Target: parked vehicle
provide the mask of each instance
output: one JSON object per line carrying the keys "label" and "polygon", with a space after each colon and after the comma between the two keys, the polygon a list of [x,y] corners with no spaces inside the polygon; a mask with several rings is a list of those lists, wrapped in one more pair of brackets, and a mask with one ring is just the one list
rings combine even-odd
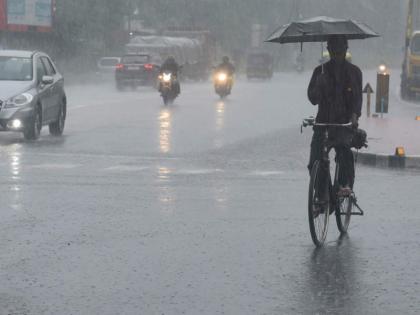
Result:
{"label": "parked vehicle", "polygon": [[14,131],[23,132],[25,138],[29,140],[34,140],[39,137],[43,125],[49,125],[50,134],[57,136],[62,135],[64,129],[66,116],[66,99],[63,76],[58,71],[51,59],[47,54],[40,52],[34,51],[0,50],[0,125],[2,131]]}
{"label": "parked vehicle", "polygon": [[155,86],[156,82],[159,72],[160,64],[157,64],[150,54],[127,54],[121,58],[121,62],[117,64],[115,72],[116,86],[118,90],[123,90],[126,86],[130,87],[134,89],[140,86],[144,85]]}
{"label": "parked vehicle", "polygon": [[256,78],[257,79],[268,79],[272,78],[273,74],[273,59],[272,55],[266,52],[258,51],[260,52],[252,52],[248,54],[247,61],[247,69],[246,67],[247,78],[250,79]]}

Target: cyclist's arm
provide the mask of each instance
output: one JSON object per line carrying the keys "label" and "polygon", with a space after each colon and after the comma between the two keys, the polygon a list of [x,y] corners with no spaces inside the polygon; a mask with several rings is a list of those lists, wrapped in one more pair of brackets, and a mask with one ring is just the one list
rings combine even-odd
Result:
{"label": "cyclist's arm", "polygon": [[363,96],[362,92],[363,86],[362,88],[363,77],[362,73],[360,69],[356,68],[355,75],[355,87],[353,105],[353,113],[357,115],[357,118],[361,116],[362,105],[363,101]]}
{"label": "cyclist's arm", "polygon": [[320,74],[319,68],[316,68],[313,73],[312,77],[309,84],[307,94],[308,94],[308,98],[313,105],[317,105],[320,103],[321,99],[321,92],[318,87],[316,81],[317,83],[317,79]]}

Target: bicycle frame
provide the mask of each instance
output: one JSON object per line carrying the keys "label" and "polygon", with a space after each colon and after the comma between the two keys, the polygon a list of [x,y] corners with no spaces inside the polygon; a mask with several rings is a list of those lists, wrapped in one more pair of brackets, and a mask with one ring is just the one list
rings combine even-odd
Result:
{"label": "bicycle frame", "polygon": [[[322,157],[320,161],[320,166],[326,170],[327,177],[325,185],[326,184],[329,190],[329,194],[331,199],[331,205],[335,208],[337,205],[338,180],[339,178],[339,153],[336,148],[336,147],[329,145],[329,127],[325,126],[323,133],[322,148]],[[336,164],[335,168],[334,181],[332,181],[330,167],[331,162],[329,156],[329,154],[333,148],[335,151],[335,158]]]}

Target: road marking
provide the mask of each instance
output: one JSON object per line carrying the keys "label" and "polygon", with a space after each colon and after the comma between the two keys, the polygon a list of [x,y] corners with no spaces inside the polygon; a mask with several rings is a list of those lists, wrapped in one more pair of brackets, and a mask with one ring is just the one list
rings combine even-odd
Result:
{"label": "road marking", "polygon": [[26,166],[29,168],[38,169],[72,169],[77,168],[82,166],[79,164],[39,164],[37,165],[30,165]]}
{"label": "road marking", "polygon": [[173,174],[184,175],[201,175],[212,174],[217,173],[224,172],[223,170],[219,169],[182,169],[180,170],[176,170],[172,172]]}
{"label": "road marking", "polygon": [[135,154],[129,155],[114,154],[94,153],[62,153],[46,152],[48,153],[42,152],[30,153],[35,156],[43,156],[52,157],[50,156],[58,157],[87,158],[91,158],[98,159],[96,158],[111,159],[131,159],[135,158],[138,160],[145,160],[156,161],[154,160],[161,161],[159,160],[166,161],[187,160],[187,158],[177,157],[169,157],[155,156],[157,157],[149,156],[140,156]]}
{"label": "road marking", "polygon": [[282,171],[260,171],[256,170],[258,171],[254,171],[250,173],[249,174],[249,175],[254,176],[274,176],[283,175],[286,173]]}
{"label": "road marking", "polygon": [[143,171],[149,169],[149,167],[139,166],[121,165],[118,165],[106,168],[105,167],[105,171],[125,172],[136,172]]}

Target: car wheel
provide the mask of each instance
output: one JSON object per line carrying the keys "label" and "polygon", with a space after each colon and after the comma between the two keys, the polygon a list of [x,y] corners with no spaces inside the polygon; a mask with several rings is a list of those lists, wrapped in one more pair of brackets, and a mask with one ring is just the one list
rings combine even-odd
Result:
{"label": "car wheel", "polygon": [[56,122],[49,124],[49,131],[51,135],[56,136],[61,136],[63,133],[65,125],[66,113],[66,106],[64,102],[63,103],[60,107],[59,116]]}
{"label": "car wheel", "polygon": [[41,108],[38,106],[35,111],[34,115],[33,116],[29,121],[28,125],[25,128],[23,133],[26,140],[35,140],[39,138],[42,127],[42,121]]}

